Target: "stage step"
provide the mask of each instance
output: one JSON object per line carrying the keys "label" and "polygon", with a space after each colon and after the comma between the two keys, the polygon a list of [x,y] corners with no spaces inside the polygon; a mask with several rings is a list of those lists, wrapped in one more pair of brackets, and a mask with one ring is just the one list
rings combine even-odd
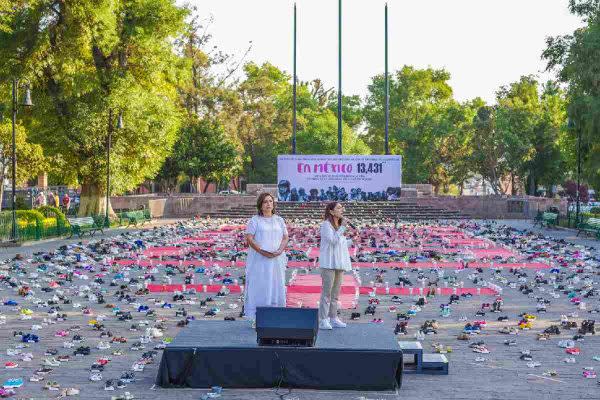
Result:
{"label": "stage step", "polygon": [[421,374],[446,375],[449,373],[449,363],[447,357],[443,354],[439,354],[436,353],[432,354],[423,354],[422,361],[422,367]]}
{"label": "stage step", "polygon": [[[383,219],[405,221],[455,219],[464,219],[470,216],[462,211],[449,210],[411,202],[347,202],[343,204],[346,210],[345,214],[348,218],[379,220]],[[311,203],[301,203],[279,202],[277,206],[279,214],[286,219],[320,219],[326,203],[321,202]],[[241,205],[227,209],[218,209],[205,214],[213,217],[240,218],[249,218],[257,212],[253,205]]]}
{"label": "stage step", "polygon": [[[404,366],[403,373],[415,373],[419,374],[422,373],[423,351],[421,342],[417,341],[397,341],[403,353]],[[413,362],[406,362],[407,358],[405,357],[408,355],[412,355],[414,360]]]}

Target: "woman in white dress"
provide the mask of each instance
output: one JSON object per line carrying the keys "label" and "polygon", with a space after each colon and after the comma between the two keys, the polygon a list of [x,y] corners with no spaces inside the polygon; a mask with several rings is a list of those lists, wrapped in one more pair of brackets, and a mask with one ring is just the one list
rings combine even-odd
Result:
{"label": "woman in white dress", "polygon": [[274,198],[268,193],[261,193],[258,198],[257,203],[258,214],[249,220],[246,230],[246,237],[249,247],[246,265],[246,280],[244,314],[254,323],[256,312],[256,307],[264,306],[281,307],[286,307],[285,272],[287,261],[285,251],[288,241],[288,232],[284,220],[275,214],[275,207]]}
{"label": "woman in white dress", "polygon": [[337,315],[339,294],[340,292],[344,272],[352,270],[350,257],[348,247],[351,245],[352,241],[344,236],[347,222],[343,217],[344,208],[341,203],[333,202],[326,206],[324,220],[321,224],[320,229],[321,240],[320,245],[319,265],[321,270],[322,284],[322,290],[319,309],[320,329],[330,330],[334,327],[339,328],[347,327],[345,323],[341,321]]}

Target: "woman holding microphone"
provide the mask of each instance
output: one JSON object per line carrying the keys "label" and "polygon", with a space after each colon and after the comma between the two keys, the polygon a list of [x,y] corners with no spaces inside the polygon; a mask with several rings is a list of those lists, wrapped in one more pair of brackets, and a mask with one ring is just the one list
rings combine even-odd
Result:
{"label": "woman holding microphone", "polygon": [[344,208],[341,203],[333,202],[327,205],[325,211],[324,220],[320,227],[320,246],[319,267],[321,268],[322,286],[322,290],[319,309],[320,329],[330,330],[334,328],[343,328],[347,325],[337,317],[338,300],[344,273],[346,271],[351,271],[351,262],[348,248],[352,242],[343,235],[346,230],[347,223],[343,217]]}

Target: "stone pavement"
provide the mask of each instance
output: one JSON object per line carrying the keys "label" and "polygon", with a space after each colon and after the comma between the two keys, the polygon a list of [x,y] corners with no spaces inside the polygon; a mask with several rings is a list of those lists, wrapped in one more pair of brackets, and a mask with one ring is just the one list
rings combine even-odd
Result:
{"label": "stone pavement", "polygon": [[[591,358],[600,355],[600,336],[586,336],[584,341],[576,342],[581,351],[575,364],[564,364],[565,350],[557,346],[559,339],[569,339],[578,331],[561,329],[561,334],[546,341],[537,341],[536,335],[550,325],[560,325],[560,317],[574,312],[579,314],[571,320],[594,319],[598,314],[587,313],[598,304],[598,297],[589,298],[587,310],[578,310],[561,291],[558,299],[552,298],[546,313],[537,313],[538,297],[549,298],[550,285],[532,283],[536,271],[528,271],[525,280],[536,292],[525,296],[515,286],[503,285],[504,312],[497,314],[487,312],[484,317],[474,316],[481,304],[494,302],[493,296],[476,296],[461,299],[458,304],[452,304],[450,318],[440,317],[440,304],[448,304],[448,296],[435,296],[410,320],[407,336],[398,336],[398,340],[414,340],[413,336],[425,320],[436,319],[440,326],[436,334],[426,335],[422,343],[426,352],[431,352],[434,341],[453,348],[447,355],[450,361],[450,375],[404,375],[402,388],[395,392],[358,392],[295,390],[280,389],[224,390],[221,399],[251,400],[268,399],[305,400],[454,399],[550,399],[554,400],[600,399],[600,387],[595,379],[582,378],[583,367],[593,367],[600,371],[600,362]],[[79,324],[82,331],[72,331],[85,337],[84,344],[92,348],[92,356],[76,357],[54,369],[46,379],[58,381],[62,388],[78,387],[82,394],[73,398],[104,399],[129,391],[137,399],[153,398],[191,400],[200,398],[206,390],[155,388],[153,384],[160,359],[160,351],[154,363],[147,365],[143,372],[136,373],[137,380],[123,389],[103,391],[106,378],[115,379],[134,364],[142,352],[150,350],[160,339],[155,339],[141,351],[132,351],[130,347],[142,333],[128,330],[130,325],[150,319],[142,313],[132,312],[133,321],[119,321],[112,317],[104,320],[105,329],[116,335],[128,338],[128,344],[111,343],[111,350],[102,351],[95,348],[102,339],[86,323],[99,314],[112,314],[103,305],[90,302],[91,316],[82,315],[81,310],[60,304],[67,315],[67,321],[47,326],[39,331],[31,331],[32,324],[41,323],[42,313],[35,308],[33,320],[22,320],[7,306],[0,306],[0,313],[7,317],[7,322],[0,326],[0,355],[3,363],[15,358],[7,356],[7,349],[14,347],[13,331],[38,332],[42,340],[23,351],[32,351],[34,358],[31,362],[20,361],[17,369],[0,369],[0,383],[9,378],[22,377],[26,382],[17,392],[18,398],[55,398],[59,392],[42,389],[44,382],[36,383],[27,381],[44,357],[44,350],[53,347],[59,349],[59,354],[72,354],[72,349],[63,349],[64,338],[54,336],[53,332]],[[387,311],[393,304],[404,313],[414,303],[415,297],[402,296],[403,304],[391,303],[391,296],[378,296],[380,303],[374,317],[384,319],[381,328],[393,332],[396,322],[396,312]],[[164,320],[164,337],[174,337],[181,328],[176,326],[175,310],[183,304],[174,304],[172,309],[153,307],[157,315],[150,322]],[[78,240],[49,242],[19,249],[3,249],[0,258],[12,258],[17,253],[33,254],[38,251],[51,251],[65,244],[77,244]],[[456,340],[466,322],[458,319],[463,315],[470,321],[485,318],[488,323],[481,333],[468,341]],[[516,336],[497,333],[502,326],[515,327],[523,311],[537,315],[530,331],[522,331]],[[215,319],[230,316],[238,317],[239,310],[227,306],[241,303],[238,294],[216,298],[215,304],[222,310]],[[104,381],[89,382],[89,365],[101,355],[110,356],[111,360],[103,375]],[[588,246],[598,244],[590,239],[574,239],[572,231],[540,230],[544,235]],[[497,273],[489,269],[477,274],[478,279],[497,282],[518,281],[507,269]],[[154,293],[140,297],[147,305],[153,297],[158,304],[171,301],[172,293]],[[369,296],[360,296],[356,310],[343,310],[341,318],[348,321],[351,311],[363,313],[369,302]],[[475,354],[468,346],[470,342],[483,340],[490,350],[490,354]],[[519,358],[522,349],[528,349],[541,366],[532,368]],[[25,303],[11,288],[0,286],[0,295],[3,301],[9,298]],[[200,318],[205,311],[197,304],[185,306],[188,311]],[[520,229],[530,229],[526,221],[506,221],[507,225]],[[361,273],[365,282],[377,272],[367,269]],[[369,323],[373,317],[362,315],[359,320],[351,323]],[[418,273],[410,269],[405,276],[415,282]],[[73,301],[88,307],[87,299],[73,296]],[[588,273],[598,286],[598,269]],[[508,339],[516,339],[517,346],[507,346],[502,343]],[[556,369],[557,376],[543,376],[547,369]],[[115,297],[108,291],[106,303],[116,303]],[[498,315],[509,316],[508,322],[495,321]],[[114,349],[123,349],[123,355],[110,355]],[[130,229],[131,239],[141,232]],[[398,275],[397,271],[388,271],[389,277]],[[102,288],[115,290],[102,282]],[[485,361],[475,361],[477,357],[484,357]],[[208,297],[199,293],[199,300]],[[124,311],[126,306],[116,302]]]}
{"label": "stone pavement", "polygon": [[504,225],[521,230],[527,230],[541,234],[556,239],[563,239],[574,244],[593,247],[597,249],[600,248],[600,241],[582,232],[579,237],[577,234],[577,230],[564,228],[554,228],[550,229],[543,227],[536,226],[534,227],[530,220],[497,220],[496,223]]}
{"label": "stone pavement", "polygon": [[71,239],[61,238],[56,238],[39,241],[33,241],[27,242],[19,246],[12,246],[0,247],[0,259],[13,257],[17,254],[30,255],[36,252],[42,252],[51,251],[63,245],[74,244],[80,242],[86,242],[93,239],[98,239],[115,237],[125,233],[133,233],[154,228],[176,223],[184,220],[182,219],[168,219],[155,219],[138,227],[125,227],[113,228],[106,230],[104,236],[98,233],[91,237],[87,234],[80,238],[74,235]]}

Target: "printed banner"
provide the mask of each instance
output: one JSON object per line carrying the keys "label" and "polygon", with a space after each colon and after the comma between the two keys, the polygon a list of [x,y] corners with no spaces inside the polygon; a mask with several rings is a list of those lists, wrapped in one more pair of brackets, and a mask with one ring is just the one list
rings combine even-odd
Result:
{"label": "printed banner", "polygon": [[375,155],[371,156],[355,155],[278,155],[278,201],[374,201],[395,200],[400,197],[402,169],[402,161],[401,156],[393,156]]}

